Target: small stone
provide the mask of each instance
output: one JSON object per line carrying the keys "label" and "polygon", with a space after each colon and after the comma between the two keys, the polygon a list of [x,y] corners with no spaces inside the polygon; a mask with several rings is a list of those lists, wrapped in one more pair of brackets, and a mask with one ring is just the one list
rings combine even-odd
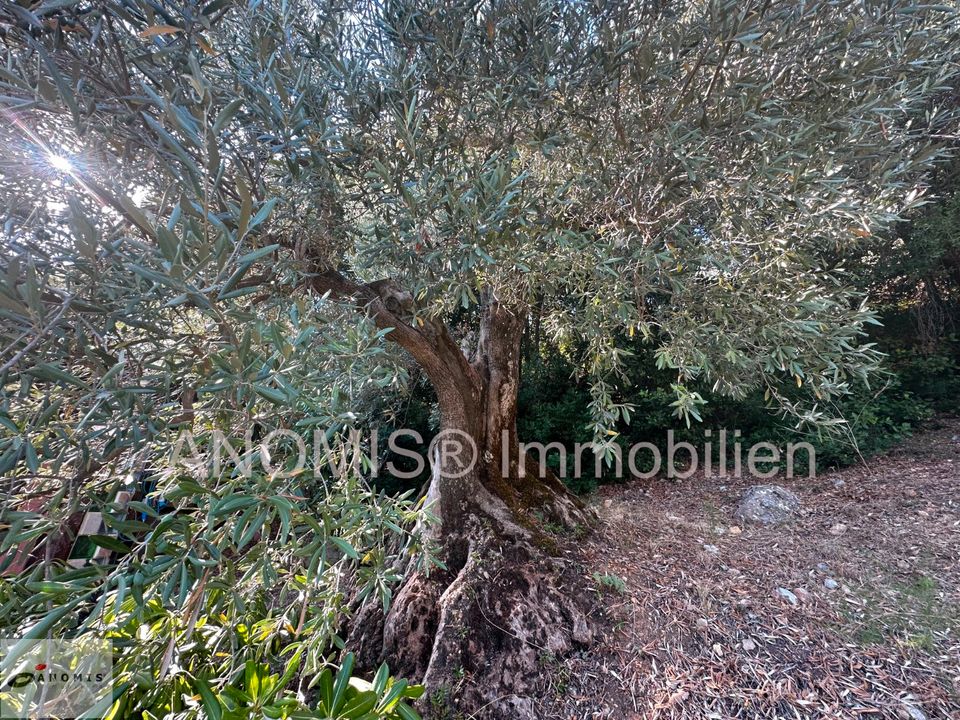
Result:
{"label": "small stone", "polygon": [[717,546],[710,544],[704,544],[703,547],[705,551],[711,554],[715,554],[719,553],[719,549]]}
{"label": "small stone", "polygon": [[714,643],[712,647],[713,651],[718,657],[722,657],[723,653],[722,647],[720,643]]}
{"label": "small stone", "polygon": [[847,525],[840,523],[836,523],[829,530],[830,534],[837,536],[843,535],[848,529]]}
{"label": "small stone", "polygon": [[605,499],[603,503],[604,508],[610,508],[613,504],[613,500],[611,499]]}
{"label": "small stone", "polygon": [[826,578],[823,583],[826,588],[830,590],[836,590],[839,586],[836,580],[832,578]]}
{"label": "small stone", "polygon": [[910,564],[906,560],[900,559],[896,563],[899,570],[905,571],[910,569]]}
{"label": "small stone", "polygon": [[904,703],[903,707],[906,712],[908,717],[912,720],[928,720],[926,714],[918,707],[912,704]]}
{"label": "small stone", "polygon": [[793,518],[800,509],[800,500],[796,494],[778,485],[756,485],[747,489],[736,511],[736,517],[744,521],[768,525],[780,524]]}
{"label": "small stone", "polygon": [[796,606],[799,604],[799,600],[795,594],[789,590],[785,588],[777,588],[776,593],[783,599],[790,603],[791,605]]}
{"label": "small stone", "polygon": [[846,484],[844,480],[839,478],[833,481],[833,485],[835,489],[840,489],[844,488]]}
{"label": "small stone", "polygon": [[911,498],[915,498],[917,496],[917,492],[915,489],[911,488],[907,488],[904,493],[907,497]]}
{"label": "small stone", "polygon": [[820,562],[817,566],[817,570],[823,573],[829,572],[830,568],[828,563],[824,562]]}
{"label": "small stone", "polygon": [[731,526],[728,531],[730,535],[741,535],[742,533],[742,529],[738,526]]}
{"label": "small stone", "polygon": [[749,652],[756,649],[756,644],[752,639],[748,637],[743,640],[741,644],[744,650]]}
{"label": "small stone", "polygon": [[708,629],[709,624],[707,620],[703,618],[699,618],[696,622],[696,626],[698,630],[705,631]]}

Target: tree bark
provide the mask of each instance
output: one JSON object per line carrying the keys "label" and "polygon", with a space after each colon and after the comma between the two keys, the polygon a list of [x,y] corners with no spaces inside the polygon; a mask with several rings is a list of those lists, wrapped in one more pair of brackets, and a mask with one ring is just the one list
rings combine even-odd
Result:
{"label": "tree bark", "polygon": [[468,359],[442,320],[416,315],[412,297],[390,280],[359,285],[330,270],[312,276],[313,289],[351,299],[367,308],[378,327],[391,330],[387,338],[405,348],[422,368],[436,392],[441,415],[440,434],[469,439],[478,455],[470,472],[462,473],[461,457],[441,455],[436,463],[428,493],[441,524],[441,538],[446,527],[458,528],[470,514],[494,514],[502,518],[521,516],[535,510],[550,521],[569,527],[589,521],[581,504],[551,472],[539,478],[536,463],[526,461],[522,473],[516,425],[521,343],[526,316],[521,309],[506,308],[489,292],[484,302],[477,350],[473,358]]}
{"label": "tree bark", "polygon": [[[582,604],[587,594],[560,589],[579,580],[569,576],[570,568],[551,557],[560,540],[554,534],[558,527],[572,535],[591,526],[592,516],[552,473],[538,478],[539,464],[527,461],[522,473],[516,424],[521,342],[525,321],[524,312],[503,306],[491,293],[485,299],[476,354],[468,359],[442,321],[417,316],[411,297],[389,281],[360,285],[330,273],[315,276],[314,287],[365,305],[379,328],[392,328],[387,336],[409,352],[426,373],[436,392],[441,414],[440,437],[458,440],[468,452],[449,455],[436,445],[427,497],[440,524],[431,531],[445,569],[409,574],[385,615],[376,603],[362,605],[346,642],[370,668],[385,660],[398,675],[421,680],[446,709],[438,713],[466,711],[479,718],[534,718],[534,684],[543,655],[558,657],[591,641],[592,625]],[[420,708],[429,716],[432,708]]]}

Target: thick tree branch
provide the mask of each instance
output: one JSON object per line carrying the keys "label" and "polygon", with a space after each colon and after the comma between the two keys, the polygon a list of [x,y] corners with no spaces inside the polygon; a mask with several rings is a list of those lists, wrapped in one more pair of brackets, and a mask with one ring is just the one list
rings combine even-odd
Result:
{"label": "thick tree branch", "polygon": [[339,300],[351,302],[367,310],[378,328],[391,330],[386,337],[404,348],[425,371],[433,384],[445,414],[451,414],[450,421],[471,424],[476,421],[484,385],[482,377],[467,359],[443,322],[433,318],[414,317],[413,297],[391,280],[381,280],[369,283],[357,283],[334,269],[325,268],[308,276],[311,289],[320,294],[329,294]]}

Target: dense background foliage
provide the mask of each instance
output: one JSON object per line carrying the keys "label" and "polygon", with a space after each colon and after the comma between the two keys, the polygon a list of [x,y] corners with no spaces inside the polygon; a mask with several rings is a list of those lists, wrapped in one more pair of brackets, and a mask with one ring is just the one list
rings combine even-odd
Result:
{"label": "dense background foliage", "polygon": [[[956,173],[948,165],[929,203],[889,234],[869,256],[850,254],[852,280],[869,296],[882,324],[871,328],[870,338],[884,354],[882,370],[865,383],[861,382],[833,406],[833,414],[845,422],[832,428],[805,428],[774,410],[761,391],[753,391],[741,400],[725,398],[704,387],[696,388],[708,402],[702,410],[702,423],[688,426],[670,410],[672,373],[658,369],[648,345],[622,338],[623,348],[632,353],[627,361],[632,387],[621,399],[634,405],[632,422],[618,426],[622,446],[648,441],[666,451],[666,431],[672,428],[678,441],[688,441],[701,448],[707,440],[717,445],[717,428],[741,429],[743,445],[768,441],[782,448],[787,442],[809,442],[816,448],[818,471],[864,461],[909,436],[921,424],[939,413],[956,414],[960,409],[960,203]],[[525,383],[522,392],[521,437],[546,442],[558,440],[568,444],[591,441],[589,389],[567,351],[528,336]],[[596,478],[570,478],[567,482],[577,490],[587,491],[596,486]],[[711,439],[703,436],[706,429],[713,430]],[[612,480],[612,472],[599,480]]]}
{"label": "dense background foliage", "polygon": [[[853,283],[871,298],[881,324],[873,327],[869,337],[883,353],[882,368],[868,383],[859,383],[832,407],[834,416],[845,422],[830,429],[799,427],[795,420],[778,412],[759,389],[741,399],[731,399],[696,385],[706,403],[701,410],[702,421],[688,426],[671,407],[675,377],[671,371],[658,368],[650,344],[622,335],[618,345],[629,354],[624,361],[630,378],[629,388],[616,401],[632,405],[631,422],[617,424],[618,442],[624,449],[638,442],[650,442],[666,452],[666,432],[673,429],[676,439],[702,448],[704,442],[717,443],[717,428],[741,429],[743,445],[769,441],[781,448],[790,442],[809,442],[816,448],[818,471],[863,462],[911,435],[916,428],[940,413],[955,414],[960,410],[960,199],[956,174],[948,164],[927,204],[888,234],[867,258],[858,253],[849,255]],[[577,350],[544,340],[533,317],[524,340],[523,381],[520,398],[519,436],[526,442],[560,442],[569,447],[594,440],[590,388],[577,361]],[[379,408],[393,408],[396,418],[382,429],[411,426],[428,438],[438,428],[433,393],[422,383],[414,383],[401,395],[380,401]],[[616,480],[612,468],[601,477],[565,478],[570,488],[587,493],[601,482]],[[556,454],[549,456],[550,467],[560,471]],[[404,483],[387,484],[391,487],[405,487]],[[809,470],[802,464],[797,472]]]}

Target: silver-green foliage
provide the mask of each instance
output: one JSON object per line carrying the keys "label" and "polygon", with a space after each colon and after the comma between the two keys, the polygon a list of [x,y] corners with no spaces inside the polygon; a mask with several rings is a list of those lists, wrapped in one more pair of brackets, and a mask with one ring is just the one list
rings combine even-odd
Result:
{"label": "silver-green foliage", "polygon": [[[371,493],[358,479],[201,470],[171,467],[165,460],[186,422],[207,446],[215,429],[241,436],[253,426],[301,431],[351,422],[359,399],[403,383],[405,370],[384,350],[384,336],[346,307],[312,292],[312,277],[332,268],[362,283],[389,277],[414,294],[420,314],[443,317],[474,309],[485,293],[520,311],[535,303],[557,343],[586,348],[582,367],[593,379],[594,432],[601,437],[631,409],[616,397],[624,353],[614,341],[619,332],[651,338],[661,366],[676,371],[677,414],[697,417],[696,381],[734,397],[759,386],[801,419],[826,422],[819,403],[842,394],[877,363],[877,353],[860,342],[872,314],[838,269],[824,264],[825,251],[875,234],[922,198],[922,174],[938,160],[938,140],[955,129],[940,100],[956,77],[960,39],[955,5],[922,6],[907,2],[739,2],[595,3],[556,1],[467,2],[60,0],[2,7],[0,211],[4,221],[0,265],[3,550],[33,539],[41,556],[72,513],[108,503],[128,473],[153,473],[176,512],[150,521],[111,519],[125,551],[115,565],[72,570],[47,562],[3,584],[0,613],[6,625],[39,633],[80,628],[112,631],[130,647],[121,664],[129,679],[162,706],[179,677],[197,673],[225,686],[246,662],[267,662],[268,641],[310,643],[313,678],[334,638],[347,591],[359,587],[386,596],[400,563],[391,551],[420,542],[410,530],[416,507]],[[782,396],[785,383],[808,387],[811,403],[793,406]]]}

